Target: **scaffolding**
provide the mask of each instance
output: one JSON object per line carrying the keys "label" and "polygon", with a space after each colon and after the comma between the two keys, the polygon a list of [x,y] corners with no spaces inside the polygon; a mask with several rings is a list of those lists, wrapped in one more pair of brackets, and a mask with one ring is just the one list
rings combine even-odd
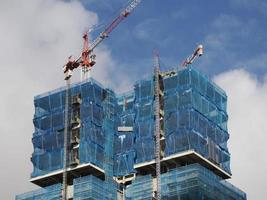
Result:
{"label": "scaffolding", "polygon": [[[113,176],[113,139],[116,132],[116,113],[117,103],[115,93],[109,89],[105,89],[92,78],[79,84],[74,84],[69,87],[60,89],[41,95],[35,97],[35,111],[34,120],[35,130],[32,141],[34,147],[34,151],[32,155],[32,161],[34,169],[31,176],[31,181],[36,184],[42,187],[63,182],[66,187],[61,194],[63,199],[67,199],[67,189],[74,184],[76,178],[93,175],[98,179],[88,178],[91,182],[99,179],[105,185],[104,190],[108,190],[110,185],[114,185]],[[114,190],[115,194],[117,190],[115,186]],[[108,199],[115,199],[111,197]]]}
{"label": "scaffolding", "polygon": [[48,200],[61,199],[62,191],[62,186],[61,184],[57,184],[55,185],[54,185],[43,188],[29,192],[19,195],[16,196],[16,200],[34,200],[38,199],[39,200]]}
{"label": "scaffolding", "polygon": [[87,176],[75,179],[74,180],[73,186],[74,188],[73,199],[97,199],[113,200],[117,198],[117,185],[115,181],[111,182],[104,181],[95,177],[96,176]]}
{"label": "scaffolding", "polygon": [[[177,168],[170,171],[166,173],[161,174],[161,198],[164,200],[170,200],[174,199],[183,200],[194,200],[205,199],[214,200],[218,199],[223,200],[246,200],[246,194],[232,185],[225,181],[220,178],[210,171],[198,164],[195,164]],[[127,200],[136,200],[151,199],[153,195],[149,192],[152,190],[153,178],[147,174],[146,176],[140,177],[134,180],[132,184],[128,186],[126,190],[126,194]]]}
{"label": "scaffolding", "polygon": [[[230,173],[230,155],[228,151],[227,144],[229,137],[227,130],[227,121],[228,117],[226,111],[226,102],[227,98],[224,92],[210,80],[195,69],[190,67],[180,70],[176,70],[163,73],[164,97],[164,120],[165,146],[164,154],[166,156],[192,149],[206,158],[218,165],[224,170]],[[135,126],[136,141],[133,148],[136,149],[136,163],[146,162],[153,159],[151,156],[154,150],[154,146],[153,142],[147,143],[154,133],[153,110],[153,82],[149,80],[140,82],[135,85],[135,109],[136,111]]]}
{"label": "scaffolding", "polygon": [[[104,122],[107,115],[104,110],[104,97],[107,96],[106,91],[93,80],[81,84],[73,85],[70,90],[72,102],[70,105],[71,115],[71,135],[70,142],[73,148],[69,153],[70,162],[73,166],[85,163],[92,163],[102,169],[104,164],[105,140],[105,134],[111,134],[115,131],[113,127],[105,126]],[[66,90],[62,89],[47,95],[37,96],[34,101],[35,105],[35,113],[33,121],[34,121],[35,129],[32,140],[34,148],[34,151],[32,155],[32,161],[34,168],[32,175],[32,178],[47,174],[63,168],[64,139],[64,115],[67,111],[65,108],[65,100]]]}

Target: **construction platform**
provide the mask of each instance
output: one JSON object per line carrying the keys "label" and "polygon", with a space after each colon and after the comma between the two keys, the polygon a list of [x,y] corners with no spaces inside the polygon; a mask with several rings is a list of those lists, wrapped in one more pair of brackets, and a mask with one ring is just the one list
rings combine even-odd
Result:
{"label": "construction platform", "polygon": [[[231,174],[228,173],[222,169],[220,167],[209,160],[205,158],[193,150],[188,150],[190,151],[186,151],[179,153],[174,154],[170,156],[165,157],[161,160],[161,164],[162,168],[174,168],[178,166],[183,166],[195,163],[198,163],[203,166],[212,171],[217,175],[223,179],[227,179],[231,178]],[[137,171],[138,172],[144,174],[148,174],[155,171],[155,160],[151,160],[151,161],[135,164],[134,167]]]}
{"label": "construction platform", "polygon": [[[67,169],[68,173],[68,181],[70,184],[73,180],[73,179],[89,175],[93,175],[103,180],[105,180],[105,174],[104,170],[98,167],[93,164],[89,163],[85,164],[81,164],[74,168],[69,168]],[[37,185],[41,187],[45,187],[51,185],[59,183],[62,183],[63,177],[63,170],[57,170],[57,171],[46,174],[47,175],[40,176],[30,179],[30,182]]]}

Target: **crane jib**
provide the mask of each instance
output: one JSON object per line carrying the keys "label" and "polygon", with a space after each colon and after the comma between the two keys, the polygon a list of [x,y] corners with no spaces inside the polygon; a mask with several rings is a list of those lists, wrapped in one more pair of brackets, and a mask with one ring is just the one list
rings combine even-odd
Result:
{"label": "crane jib", "polygon": [[[104,30],[104,31],[100,33],[96,39],[94,40],[93,41],[89,47],[89,51],[92,52],[107,36],[122,22],[142,1],[143,0],[133,0],[128,5],[120,14],[120,15],[115,18]],[[80,62],[81,58],[81,56],[78,56],[80,57],[76,59],[75,62]],[[62,66],[65,67],[66,65]]]}
{"label": "crane jib", "polygon": [[142,2],[142,0],[133,0],[124,10],[116,19],[112,21],[110,25],[101,33],[99,35],[92,43],[91,47],[90,45],[90,50],[92,50],[98,46],[116,27],[138,6],[138,4]]}
{"label": "crane jib", "polygon": [[108,34],[112,32],[112,30],[116,28],[116,27],[125,17],[122,15],[119,16],[108,26],[104,32],[105,33],[108,35]]}
{"label": "crane jib", "polygon": [[125,10],[126,12],[131,13],[134,8],[135,10],[135,7],[143,0],[134,0],[134,1],[130,3],[130,4]]}

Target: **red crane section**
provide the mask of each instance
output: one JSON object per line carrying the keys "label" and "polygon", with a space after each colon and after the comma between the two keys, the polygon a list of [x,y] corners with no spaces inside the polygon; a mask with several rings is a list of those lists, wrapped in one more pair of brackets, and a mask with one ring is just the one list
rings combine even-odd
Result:
{"label": "red crane section", "polygon": [[83,44],[83,50],[80,56],[75,60],[69,60],[69,62],[64,66],[65,80],[68,80],[72,75],[72,71],[80,66],[82,67],[84,75],[85,74],[92,69],[91,68],[95,65],[96,54],[93,54],[93,50],[106,38],[107,38],[112,31],[130,14],[131,14],[134,9],[143,1],[141,0],[134,0],[129,3],[117,17],[106,27],[104,31],[100,33],[96,39],[90,44],[89,45],[88,33],[86,32],[83,36],[84,43]]}

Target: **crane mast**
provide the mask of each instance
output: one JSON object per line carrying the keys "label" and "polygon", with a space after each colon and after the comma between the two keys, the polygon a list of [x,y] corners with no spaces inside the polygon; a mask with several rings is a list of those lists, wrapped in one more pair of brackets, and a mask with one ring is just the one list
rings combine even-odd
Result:
{"label": "crane mast", "polygon": [[165,140],[164,135],[164,119],[163,121],[164,115],[164,110],[163,105],[164,107],[163,98],[163,89],[162,76],[160,72],[160,67],[159,54],[155,52],[154,53],[154,111],[155,127],[154,131],[155,145],[155,155],[156,171],[155,173],[156,187],[154,191],[153,199],[158,200],[162,199],[161,198],[161,160],[163,156]]}
{"label": "crane mast", "polygon": [[62,193],[62,200],[67,200],[67,192],[68,186],[67,182],[68,178],[68,174],[67,171],[69,163],[69,155],[68,157],[69,151],[68,139],[69,125],[69,121],[70,119],[69,114],[69,110],[70,92],[70,79],[68,79],[67,81],[66,79],[67,88],[66,86],[65,101],[65,105],[64,124],[65,124],[64,131],[64,145],[63,166],[63,174]]}

